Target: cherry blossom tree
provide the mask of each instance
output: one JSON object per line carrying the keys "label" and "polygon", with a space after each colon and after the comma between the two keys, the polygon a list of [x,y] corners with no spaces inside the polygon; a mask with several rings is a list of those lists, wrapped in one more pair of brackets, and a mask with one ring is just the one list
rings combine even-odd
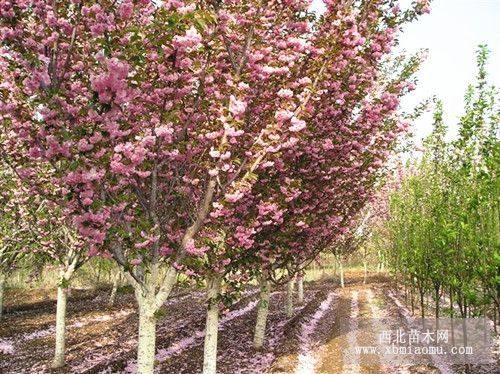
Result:
{"label": "cherry blossom tree", "polygon": [[[1,218],[0,279],[2,287],[6,275],[16,267],[41,267],[49,262],[58,266],[59,274],[57,297],[56,328],[56,345],[53,366],[58,368],[64,364],[65,339],[65,326],[67,295],[67,289],[75,271],[87,261],[86,250],[84,245],[79,239],[78,235],[67,226],[66,220],[56,205],[51,201],[43,199],[52,195],[47,193],[41,194],[34,188],[41,187],[24,183],[26,170],[13,168],[12,159],[2,151],[2,166],[0,170],[2,177],[0,184],[0,196],[3,208]],[[6,143],[0,142],[3,150]]]}
{"label": "cherry blossom tree", "polygon": [[[375,78],[382,54],[369,50],[359,58],[359,45],[352,42],[346,29],[353,25],[353,18],[346,17],[346,24],[338,23],[339,29],[331,32],[347,35],[340,50],[345,53],[351,48],[356,52],[347,59],[349,64],[324,68],[323,75],[339,80],[331,85],[327,78],[317,83],[319,95],[309,103],[303,118],[309,119],[312,126],[303,127],[293,147],[285,145],[277,147],[281,158],[271,158],[257,168],[258,177],[249,194],[231,195],[224,201],[215,204],[210,217],[224,220],[216,227],[224,227],[223,244],[219,251],[208,250],[211,266],[219,276],[211,297],[219,293],[221,275],[231,274],[231,269],[252,268],[262,287],[254,340],[257,348],[262,346],[269,300],[270,280],[276,274],[291,276],[297,273],[336,237],[347,229],[353,216],[364,206],[373,185],[399,134],[408,127],[396,112],[399,96],[414,88],[409,81],[419,64],[421,57],[415,56],[406,61],[399,59],[393,64],[385,66],[394,74],[383,74],[379,80]],[[396,9],[389,9],[394,18],[388,22],[405,22],[415,10],[402,14]],[[393,30],[389,27],[388,36],[381,32],[385,39],[374,37],[387,49],[393,42]],[[340,11],[355,13],[357,9],[348,8],[331,6],[331,17],[339,17]],[[293,84],[288,88],[281,89],[277,96],[285,98],[295,96]],[[207,319],[216,320],[217,306],[211,302]],[[216,334],[206,335],[206,347],[215,347]],[[337,40],[334,36],[319,32],[321,37]],[[368,34],[373,31],[368,24],[364,31]],[[372,25],[380,24],[380,19],[375,17]],[[351,166],[356,157],[360,164]],[[329,22],[327,14],[321,22]],[[299,126],[307,126],[305,119]],[[338,135],[332,143],[332,134]],[[354,83],[356,74],[360,82]],[[240,281],[244,278],[236,271]],[[354,39],[363,37],[356,33]],[[315,42],[325,42],[318,37]],[[339,123],[346,124],[338,130]],[[334,111],[342,106],[347,109]]]}
{"label": "cherry blossom tree", "polygon": [[[290,282],[295,274],[299,274],[321,251],[329,249],[333,242],[357,226],[357,215],[370,199],[375,183],[383,172],[383,166],[397,142],[397,136],[407,128],[405,121],[397,112],[399,97],[414,87],[409,81],[420,63],[420,56],[415,56],[406,61],[398,59],[396,65],[386,64],[393,74],[382,74],[380,79],[376,79],[360,67],[358,72],[360,84],[357,91],[354,85],[348,85],[355,75],[350,71],[332,85],[344,87],[346,91],[336,88],[325,89],[324,95],[314,107],[315,115],[311,120],[312,130],[305,130],[305,134],[292,151],[285,150],[283,158],[261,173],[259,180],[253,186],[253,193],[240,213],[230,210],[235,215],[243,213],[247,218],[239,220],[246,223],[247,227],[237,226],[233,246],[248,248],[240,262],[253,264],[252,270],[261,283],[261,302],[259,306],[254,341],[256,348],[262,347],[270,290],[269,282],[280,284],[280,276]],[[336,94],[344,99],[342,106],[338,105]],[[287,313],[291,313],[293,307],[287,302]],[[233,252],[229,258],[234,262],[236,257]],[[356,61],[350,61],[349,67],[355,65]],[[392,38],[385,42],[391,44]],[[338,110],[341,106],[346,110]]]}
{"label": "cherry blossom tree", "polygon": [[20,216],[20,212],[16,203],[16,195],[15,187],[12,176],[8,168],[0,168],[0,203],[2,207],[2,211],[0,215],[0,318],[2,317],[3,311],[3,304],[5,283],[8,275],[15,267],[24,254],[23,249],[23,243],[22,236],[18,234],[22,231],[22,225],[19,224]]}

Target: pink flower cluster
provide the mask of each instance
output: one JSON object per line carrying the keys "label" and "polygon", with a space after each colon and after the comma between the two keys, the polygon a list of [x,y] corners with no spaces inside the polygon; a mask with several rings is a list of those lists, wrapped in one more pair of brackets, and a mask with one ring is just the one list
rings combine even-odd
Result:
{"label": "pink flower cluster", "polygon": [[106,61],[107,72],[91,78],[92,85],[92,89],[96,91],[99,97],[99,101],[103,103],[109,103],[113,100],[118,105],[125,104],[128,100],[132,99],[132,92],[128,89],[127,78],[129,70],[128,64],[115,58]]}
{"label": "pink flower cluster", "polygon": [[[262,2],[255,0],[231,3],[207,15],[198,11],[195,2],[175,0],[161,2],[123,0],[104,7],[98,3],[77,7],[71,2],[57,2],[57,11],[51,2],[36,0],[32,2],[0,0],[0,111],[2,148],[16,163],[25,183],[41,198],[49,200],[80,235],[83,247],[107,256],[110,244],[123,244],[130,264],[147,267],[161,255],[167,264],[194,277],[213,270],[230,275],[237,284],[264,267],[277,263],[298,267],[348,231],[368,199],[399,136],[407,127],[398,114],[401,96],[413,88],[407,73],[392,72],[382,80],[379,71],[397,40],[396,35],[405,19],[399,10],[387,6],[386,2],[367,2],[361,13],[356,2],[325,1],[326,11],[321,21],[305,22],[303,15],[308,11],[309,1]],[[428,1],[418,0],[414,13],[428,11]],[[240,255],[248,266],[232,271]]]}

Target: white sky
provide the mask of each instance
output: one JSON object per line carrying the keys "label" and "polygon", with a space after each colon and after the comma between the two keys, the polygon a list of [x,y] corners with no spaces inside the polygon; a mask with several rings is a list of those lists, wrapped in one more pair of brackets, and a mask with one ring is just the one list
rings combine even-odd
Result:
{"label": "white sky", "polygon": [[[413,23],[405,27],[404,32],[400,37],[400,46],[410,52],[425,48],[429,50],[429,56],[418,75],[418,88],[403,101],[403,109],[409,110],[426,98],[435,95],[444,102],[444,106],[446,122],[452,131],[456,128],[456,124],[462,112],[465,89],[475,76],[475,51],[479,44],[487,44],[492,52],[489,61],[490,82],[500,87],[500,0],[434,0],[431,5],[431,13],[423,16]],[[414,124],[414,131],[418,140],[427,135],[431,129],[431,115],[428,114]],[[313,0],[313,9],[321,11],[323,4],[321,0]],[[412,0],[400,0],[403,10],[410,4]]]}

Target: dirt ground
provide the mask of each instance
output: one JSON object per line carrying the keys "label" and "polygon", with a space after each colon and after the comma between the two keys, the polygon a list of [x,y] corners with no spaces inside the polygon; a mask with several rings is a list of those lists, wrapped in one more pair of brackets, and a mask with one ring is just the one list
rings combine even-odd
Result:
{"label": "dirt ground", "polygon": [[[271,296],[267,334],[264,348],[257,352],[252,347],[252,332],[257,310],[257,291],[250,288],[243,296],[220,320],[217,369],[219,373],[295,373],[299,374],[314,373],[459,373],[466,372],[462,366],[441,366],[429,357],[429,363],[398,366],[375,359],[349,356],[347,346],[373,344],[375,337],[363,332],[372,319],[388,317],[404,322],[405,307],[390,297],[390,286],[387,279],[373,274],[364,285],[361,273],[350,273],[347,277],[346,288],[340,288],[336,280],[329,279],[306,284],[306,295],[304,305],[296,305],[293,317],[287,318],[284,312],[285,293],[282,288],[275,289]],[[49,369],[53,352],[55,324],[55,293],[32,292],[31,297],[13,292],[6,292],[7,313],[0,323],[0,373],[133,373],[135,369],[138,315],[133,295],[129,293],[119,293],[115,306],[107,307],[108,290],[72,290],[68,305],[67,332],[67,366],[54,372]],[[204,294],[200,291],[177,290],[165,306],[165,316],[159,321],[157,331],[157,373],[200,373],[202,365],[204,317]],[[498,368],[491,365],[469,369],[470,373],[496,373]]]}

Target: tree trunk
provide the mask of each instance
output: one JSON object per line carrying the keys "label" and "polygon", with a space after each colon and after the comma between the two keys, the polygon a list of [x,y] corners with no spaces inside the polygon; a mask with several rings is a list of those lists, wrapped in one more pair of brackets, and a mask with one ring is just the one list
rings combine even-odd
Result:
{"label": "tree trunk", "polygon": [[156,334],[156,318],[155,314],[156,310],[154,293],[150,292],[137,296],[139,307],[139,332],[138,345],[137,368],[137,374],[152,374],[154,369]]}
{"label": "tree trunk", "polygon": [[377,273],[380,273],[381,271],[381,257],[380,250],[378,250],[377,253],[378,260],[377,267]]}
{"label": "tree trunk", "polygon": [[65,350],[66,328],[66,312],[68,293],[68,288],[70,284],[70,281],[77,265],[80,256],[74,256],[69,262],[63,270],[61,270],[57,293],[56,320],[56,338],[55,351],[52,366],[54,369],[63,367],[65,364]]}
{"label": "tree trunk", "polygon": [[498,333],[497,324],[497,308],[495,304],[493,307],[493,318],[494,326],[494,330],[496,334]]}
{"label": "tree trunk", "polygon": [[80,255],[72,252],[74,251],[70,251],[67,255],[67,262],[64,263],[64,267],[61,269],[60,273],[57,296],[56,317],[56,338],[55,351],[52,366],[55,369],[63,367],[65,364],[65,350],[66,328],[66,312],[68,293],[68,288],[70,284],[70,281],[77,267],[80,260]]}
{"label": "tree trunk", "polygon": [[423,289],[419,289],[420,297],[420,302],[421,314],[421,318],[424,319],[425,317],[425,304],[424,300],[425,294],[424,296],[424,291]]}
{"label": "tree trunk", "polygon": [[450,320],[451,339],[451,342],[454,347],[455,343],[455,339],[454,330],[455,332],[454,324],[454,320],[452,317]]}
{"label": "tree trunk", "polygon": [[340,283],[342,288],[346,287],[345,286],[344,279],[344,270],[342,261],[339,258],[338,263],[339,261],[340,278]]}
{"label": "tree trunk", "polygon": [[304,291],[303,276],[301,275],[300,274],[297,278],[297,282],[298,298],[298,302],[299,304],[303,304],[304,300]]}
{"label": "tree trunk", "polygon": [[101,277],[101,271],[100,267],[98,267],[97,272],[95,287],[96,288],[98,288],[100,283]]}
{"label": "tree trunk", "polygon": [[205,330],[204,353],[203,370],[203,374],[216,374],[217,350],[218,326],[219,313],[218,298],[220,292],[221,280],[218,276],[209,277],[208,284],[208,289],[207,293],[208,299],[208,304]]}
{"label": "tree trunk", "polygon": [[414,288],[412,283],[410,290],[411,307],[412,316],[416,315],[415,314],[415,310],[414,295]]}
{"label": "tree trunk", "polygon": [[294,283],[293,278],[288,281],[287,286],[287,294],[286,305],[285,309],[287,318],[288,317],[292,317],[293,313],[293,291],[294,287],[293,286]]}
{"label": "tree trunk", "polygon": [[404,292],[404,296],[406,305],[408,305],[408,288],[406,284],[407,283],[403,281]]}
{"label": "tree trunk", "polygon": [[0,318],[2,318],[3,312],[3,299],[5,283],[5,278],[6,280],[5,274],[4,274],[0,272]]}
{"label": "tree trunk", "polygon": [[457,302],[459,309],[460,314],[463,318],[464,311],[463,307],[462,298],[460,293],[457,293]]}
{"label": "tree trunk", "polygon": [[440,288],[439,286],[435,286],[435,297],[436,301],[435,308],[435,318],[437,319],[439,318],[440,300]]}
{"label": "tree trunk", "polygon": [[113,284],[110,296],[108,302],[109,306],[113,306],[115,302],[118,286],[120,282],[121,277],[121,273],[119,271],[113,278]]}
{"label": "tree trunk", "polygon": [[154,370],[155,355],[157,312],[168,298],[177,278],[177,271],[171,265],[168,269],[160,284],[156,268],[151,271],[152,277],[146,277],[143,283],[138,283],[132,275],[125,271],[123,273],[135,290],[135,294],[139,309],[139,332],[137,356],[137,374],[153,374]]}
{"label": "tree trunk", "polygon": [[258,305],[257,316],[254,334],[254,339],[253,343],[255,349],[260,350],[263,346],[265,335],[266,326],[269,309],[270,293],[269,280],[268,282],[267,276],[263,275],[260,282],[260,300]]}
{"label": "tree trunk", "polygon": [[454,313],[453,296],[453,291],[451,287],[450,286],[450,291],[448,292],[450,292],[449,296],[450,300],[450,317],[452,318],[454,317]]}
{"label": "tree trunk", "polygon": [[367,271],[368,273],[367,266],[367,262],[365,261],[363,262],[364,268],[364,275],[363,284],[366,284],[367,278]]}
{"label": "tree trunk", "polygon": [[498,323],[497,314],[497,309],[496,305],[493,305],[493,322],[495,330],[495,334],[498,334],[497,321]]}
{"label": "tree trunk", "polygon": [[59,284],[57,292],[56,322],[56,341],[54,359],[53,358],[52,368],[62,368],[65,364],[65,349],[66,327],[66,317],[67,295],[67,284]]}

